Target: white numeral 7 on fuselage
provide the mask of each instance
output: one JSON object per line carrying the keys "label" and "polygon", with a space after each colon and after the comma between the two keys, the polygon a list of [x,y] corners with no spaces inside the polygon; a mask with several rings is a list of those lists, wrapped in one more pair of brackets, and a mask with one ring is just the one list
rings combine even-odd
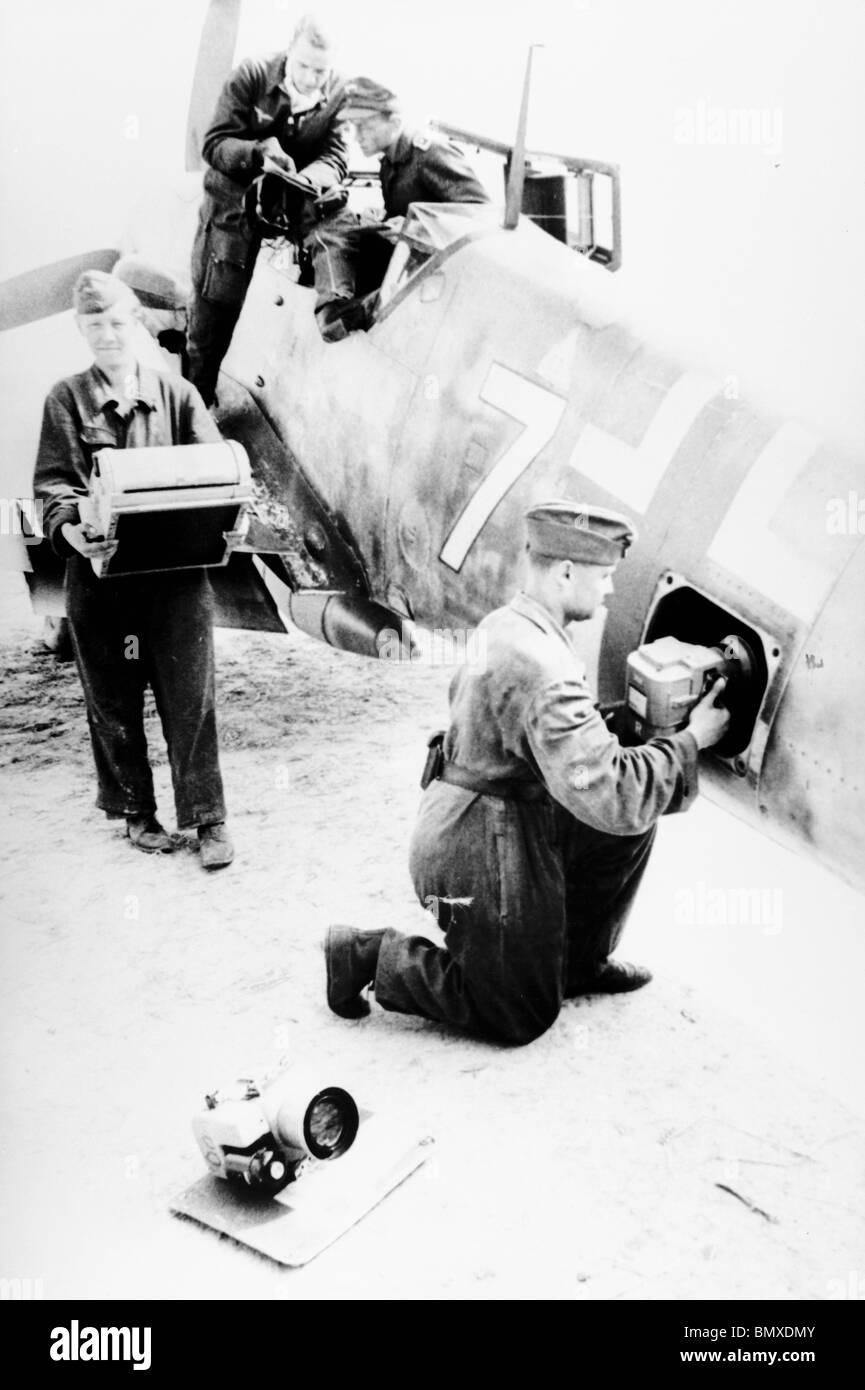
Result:
{"label": "white numeral 7 on fuselage", "polygon": [[524,429],[496,462],[467,503],[443,544],[439,559],[455,572],[459,572],[471,547],[498,504],[553,437],[564,412],[566,400],[511,369],[493,362],[480,392],[480,398],[524,425]]}

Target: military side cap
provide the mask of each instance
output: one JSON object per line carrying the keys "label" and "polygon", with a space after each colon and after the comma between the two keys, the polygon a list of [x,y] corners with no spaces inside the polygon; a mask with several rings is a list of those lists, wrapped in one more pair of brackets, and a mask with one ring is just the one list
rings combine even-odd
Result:
{"label": "military side cap", "polygon": [[637,536],[636,530],[624,515],[598,506],[564,501],[553,501],[533,506],[526,515],[529,545],[533,552],[552,558],[609,566],[618,562]]}
{"label": "military side cap", "polygon": [[365,77],[357,77],[346,83],[343,101],[340,108],[340,115],[347,120],[363,119],[373,114],[392,114],[399,108],[399,101],[396,95],[388,88]]}
{"label": "military side cap", "polygon": [[73,306],[76,313],[83,315],[101,313],[106,311],[120,301],[129,300],[135,303],[139,302],[134,292],[126,283],[115,276],[98,270],[84,271],[78,278],[73,288]]}

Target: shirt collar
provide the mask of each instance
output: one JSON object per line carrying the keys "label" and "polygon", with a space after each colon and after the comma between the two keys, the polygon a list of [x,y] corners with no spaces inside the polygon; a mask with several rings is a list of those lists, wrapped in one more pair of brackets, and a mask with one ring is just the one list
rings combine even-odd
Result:
{"label": "shirt collar", "polygon": [[287,52],[283,58],[278,81],[274,84],[289,98],[292,111],[302,115],[323,103],[325,93],[324,87],[307,96],[299,92],[291,81],[288,70],[289,56]]}
{"label": "shirt collar", "polygon": [[[103,411],[108,404],[118,405],[121,401],[118,393],[98,367],[94,364],[89,368],[88,385],[94,411]],[[137,391],[134,401],[152,410],[157,407],[157,373],[152,369],[142,364],[138,364],[137,373]]]}
{"label": "shirt collar", "polygon": [[384,153],[384,157],[392,164],[404,163],[410,156],[412,145],[413,133],[403,128],[396,138]]}
{"label": "shirt collar", "polygon": [[513,598],[509,606],[517,613],[532,622],[539,628],[548,635],[557,637],[565,643],[570,652],[574,650],[565,630],[559,625],[544,606],[521,590]]}

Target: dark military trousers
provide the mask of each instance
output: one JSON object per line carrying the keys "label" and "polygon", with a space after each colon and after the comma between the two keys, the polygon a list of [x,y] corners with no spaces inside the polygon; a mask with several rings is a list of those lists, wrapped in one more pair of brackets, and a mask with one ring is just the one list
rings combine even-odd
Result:
{"label": "dark military trousers", "polygon": [[549,798],[529,803],[480,795],[437,781],[426,790],[410,848],[410,869],[420,902],[434,912],[445,935],[445,948],[388,930],[382,943],[374,985],[377,1002],[387,1009],[452,1024],[492,1040],[525,1044],[542,1034],[555,1021],[564,998],[584,991],[592,967],[608,958],[618,943],[650,854],[655,828],[634,836],[607,835],[579,822]]}
{"label": "dark military trousers", "polygon": [[214,404],[220,367],[229,346],[242,306],[242,300],[235,304],[222,304],[213,302],[194,291],[189,310],[186,347],[187,357],[187,378],[197,389],[208,407]]}
{"label": "dark military trousers", "polygon": [[315,319],[323,337],[340,336],[332,333],[333,326],[342,322],[347,330],[367,327],[364,299],[380,287],[393,251],[393,245],[373,226],[362,224],[354,213],[344,210],[318,223],[309,231],[305,243],[312,260],[316,293]]}
{"label": "dark military trousers", "polygon": [[143,721],[144,690],[151,684],[168,749],[178,826],[183,829],[224,820],[225,812],[216,734],[212,591],[205,570],[98,579],[85,558],[76,555],[68,563],[66,581],[67,608],[74,651],[84,693],[98,781],[97,805],[113,818],[153,813],[156,805]]}
{"label": "dark military trousers", "polygon": [[187,335],[188,377],[209,407],[214,402],[220,365],[229,347],[254,269],[261,240],[248,225],[239,195],[225,204],[206,193],[202,203],[191,259],[192,293],[189,305]]}

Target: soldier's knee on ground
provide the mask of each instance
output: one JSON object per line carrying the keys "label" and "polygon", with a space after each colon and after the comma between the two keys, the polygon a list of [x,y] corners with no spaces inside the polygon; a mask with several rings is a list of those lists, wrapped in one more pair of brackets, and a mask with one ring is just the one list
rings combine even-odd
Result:
{"label": "soldier's knee on ground", "polygon": [[493,1040],[504,1044],[516,1046],[528,1045],[543,1035],[555,1022],[560,1012],[561,1002],[554,1000],[528,1008],[523,997],[517,997],[508,1005],[496,1010],[495,1017],[490,1017],[486,1031]]}

